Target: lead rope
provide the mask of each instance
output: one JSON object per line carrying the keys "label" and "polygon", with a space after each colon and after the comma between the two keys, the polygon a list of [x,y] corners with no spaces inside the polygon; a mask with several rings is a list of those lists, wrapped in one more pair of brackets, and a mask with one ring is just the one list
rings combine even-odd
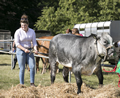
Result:
{"label": "lead rope", "polygon": [[[115,66],[113,70],[109,71],[106,71],[104,68],[103,71],[108,72],[116,72],[117,67],[118,63],[120,66],[120,60],[119,60],[117,65]],[[98,41],[100,45],[104,47],[106,50],[106,55],[107,53],[107,49],[113,47],[111,46],[110,46],[106,48]],[[118,86],[119,88],[120,86],[120,73],[119,75],[120,71],[120,68],[119,71],[119,73],[118,73],[117,73],[119,77]],[[97,44],[96,46],[96,50],[99,55],[99,53],[97,48]],[[105,56],[103,62],[105,60],[106,56],[105,54]]]}
{"label": "lead rope", "polygon": [[[116,72],[117,66],[119,63],[120,65],[120,59],[118,63],[114,68],[114,69],[110,71],[106,71],[104,68],[103,71],[108,72]],[[117,73],[119,77],[118,86],[119,88],[120,86],[120,74],[118,73]]]}
{"label": "lead rope", "polygon": [[117,65],[116,65],[113,70],[110,71],[106,71],[103,67],[103,71],[108,72],[115,72],[117,67]]}
{"label": "lead rope", "polygon": [[108,72],[116,72],[119,77],[118,86],[119,88],[120,86],[120,58],[117,64],[115,63],[116,64],[113,70],[109,71],[106,71],[104,68],[103,71]]}
{"label": "lead rope", "polygon": [[117,73],[119,77],[118,86],[119,88],[120,86],[120,74],[118,73]]}
{"label": "lead rope", "polygon": [[106,54],[105,55],[103,61],[105,61],[107,54],[107,49],[113,46],[110,46],[106,48],[105,47],[106,46],[103,46],[98,40],[98,42],[104,49],[105,48]]}
{"label": "lead rope", "polygon": [[[117,66],[118,64],[114,67],[114,69],[110,71],[106,71],[104,68],[103,71],[108,72],[115,72],[117,68]],[[107,53],[107,49],[113,47],[111,46],[110,46],[106,48],[98,41],[100,45],[104,47],[106,50],[106,55]],[[118,86],[119,88],[120,86],[120,74],[118,73],[117,73],[119,77]],[[98,48],[97,47],[97,43],[96,45],[95,48],[96,46],[96,51],[99,56]],[[105,54],[104,60],[102,62],[105,60],[106,56]],[[118,62],[120,65],[120,59],[119,62]]]}

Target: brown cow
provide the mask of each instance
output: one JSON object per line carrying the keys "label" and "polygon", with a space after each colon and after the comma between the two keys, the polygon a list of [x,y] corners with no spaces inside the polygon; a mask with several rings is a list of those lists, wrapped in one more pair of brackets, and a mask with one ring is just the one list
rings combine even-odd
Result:
{"label": "brown cow", "polygon": [[[37,40],[38,47],[37,48],[39,52],[46,54],[48,54],[50,41],[47,41]],[[48,59],[47,58],[39,57],[36,57],[36,68],[38,72],[39,70],[39,62],[40,58],[41,58],[41,59],[43,63],[43,67],[42,74],[46,72],[46,69],[49,63]],[[55,36],[45,36],[43,37],[39,37],[39,39],[51,39]],[[42,54],[37,54],[40,55]]]}

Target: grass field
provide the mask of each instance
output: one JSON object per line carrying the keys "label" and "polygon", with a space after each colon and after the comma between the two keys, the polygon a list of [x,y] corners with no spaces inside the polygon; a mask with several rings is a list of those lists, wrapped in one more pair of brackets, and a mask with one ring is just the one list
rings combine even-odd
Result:
{"label": "grass field", "polygon": [[[5,90],[9,89],[13,86],[15,86],[19,84],[19,71],[18,64],[17,64],[15,69],[13,70],[11,70],[11,55],[4,54],[0,54],[0,90]],[[41,84],[43,86],[47,86],[51,85],[50,80],[50,74],[48,70],[45,74],[41,74],[41,73],[41,69],[40,72],[37,72],[35,76],[35,84],[37,85]],[[103,72],[104,80],[104,85],[111,84],[115,86],[119,85],[118,84],[119,79],[118,75],[114,72],[110,73]],[[83,82],[84,82],[94,88],[97,88],[98,86],[98,80],[96,76],[97,75],[92,74],[94,75],[88,76],[86,76],[82,75]],[[62,65],[59,65],[60,67],[61,72],[56,75],[56,79],[55,82],[58,83],[62,83],[64,82],[62,76]],[[25,82],[25,86],[30,86],[30,77],[29,72],[26,68],[25,73],[25,80],[24,78]],[[75,83],[75,79],[73,73],[71,76],[71,83]],[[107,68],[103,67],[107,70],[112,70],[112,68]],[[41,68],[42,70],[41,62],[40,65],[40,70]]]}

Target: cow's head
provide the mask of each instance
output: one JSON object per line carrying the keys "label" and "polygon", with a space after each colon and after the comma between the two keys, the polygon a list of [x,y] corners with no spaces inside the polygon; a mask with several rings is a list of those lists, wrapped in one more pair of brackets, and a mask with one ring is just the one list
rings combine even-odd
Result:
{"label": "cow's head", "polygon": [[101,35],[97,35],[97,46],[99,54],[102,58],[103,56],[105,61],[106,57],[107,59],[113,55],[114,51],[113,44],[113,40],[111,36],[107,33],[102,33]]}

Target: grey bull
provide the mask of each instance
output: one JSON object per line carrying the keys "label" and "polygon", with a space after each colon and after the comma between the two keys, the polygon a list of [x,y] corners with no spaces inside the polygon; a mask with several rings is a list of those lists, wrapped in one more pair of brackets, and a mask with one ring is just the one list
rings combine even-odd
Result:
{"label": "grey bull", "polygon": [[102,33],[104,34],[98,35],[100,36],[91,34],[89,37],[83,37],[70,34],[59,34],[54,37],[50,42],[49,51],[49,59],[51,71],[51,83],[54,83],[55,79],[56,71],[56,64],[57,62],[63,65],[64,65],[63,72],[63,77],[66,82],[68,82],[68,72],[69,68],[72,68],[72,71],[75,76],[76,81],[78,89],[77,93],[78,95],[81,91],[82,80],[81,75],[81,74],[88,75],[92,75],[94,72],[97,76],[99,81],[99,84],[103,85],[103,76],[101,68],[101,61],[104,57],[104,59],[110,56],[113,52],[114,51],[112,47],[113,46],[112,41],[112,40],[111,36],[106,33]]}

